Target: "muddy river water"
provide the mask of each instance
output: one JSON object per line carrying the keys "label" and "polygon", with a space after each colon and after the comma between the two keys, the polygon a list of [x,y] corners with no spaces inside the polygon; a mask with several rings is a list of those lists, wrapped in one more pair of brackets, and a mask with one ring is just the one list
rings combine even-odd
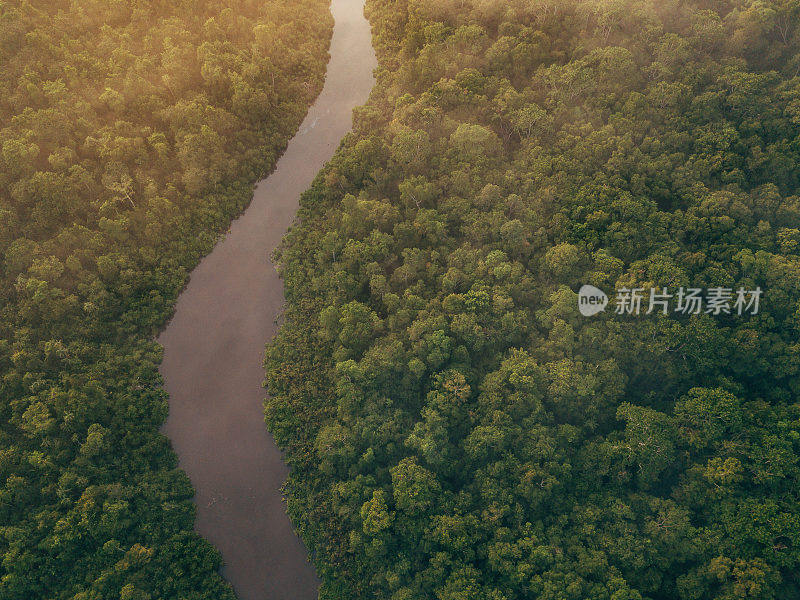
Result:
{"label": "muddy river water", "polygon": [[376,65],[368,23],[363,15],[363,0],[331,0],[335,24],[324,88],[272,174],[257,185],[251,205],[192,273],[189,284],[178,300],[175,316],[158,339],[165,349],[161,370],[170,399],[170,413],[163,428],[196,490],[197,531],[221,551],[225,564],[222,572],[242,600],[309,600],[316,598],[319,582],[305,548],[292,529],[280,490],[287,473],[281,453],[264,427],[262,402],[264,397],[262,360],[265,343],[275,335],[275,320],[284,303],[282,284],[268,258],[294,219],[300,194],[309,187],[316,173],[328,161],[351,126],[352,108],[364,103],[374,82],[373,70]]}

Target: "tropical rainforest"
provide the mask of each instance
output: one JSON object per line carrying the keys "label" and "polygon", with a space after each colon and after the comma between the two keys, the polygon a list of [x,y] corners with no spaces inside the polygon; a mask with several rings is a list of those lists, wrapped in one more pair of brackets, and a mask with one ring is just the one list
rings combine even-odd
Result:
{"label": "tropical rainforest", "polygon": [[[290,463],[289,509],[323,579],[320,599],[463,600],[794,600],[800,594],[800,1],[783,0],[367,0],[380,65],[370,102],[356,111],[354,129],[303,198],[299,219],[277,254],[288,300],[284,327],[266,354],[269,390],[265,419]],[[604,289],[694,286],[763,289],[759,314],[579,315],[576,291],[585,283]],[[43,298],[52,263],[37,262],[17,286],[20,293]],[[43,344],[41,354],[14,359],[40,375],[64,350]],[[37,415],[58,398],[25,405],[27,430],[47,428]],[[33,473],[40,455],[18,453],[12,459]]]}
{"label": "tropical rainforest", "polygon": [[160,428],[168,409],[157,368],[162,354],[153,337],[167,319],[191,269],[250,200],[254,182],[268,173],[322,86],[333,22],[325,0],[6,0],[0,3],[0,410],[0,600],[65,600],[232,599],[231,587],[218,575],[218,553],[194,532],[193,490]]}

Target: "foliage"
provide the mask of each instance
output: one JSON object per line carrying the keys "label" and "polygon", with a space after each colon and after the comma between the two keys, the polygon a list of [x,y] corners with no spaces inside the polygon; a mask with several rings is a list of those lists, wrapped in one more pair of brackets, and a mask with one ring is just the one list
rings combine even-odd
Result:
{"label": "foliage", "polygon": [[[378,84],[367,106],[357,110],[355,130],[303,199],[299,225],[288,234],[280,254],[288,302],[286,323],[266,354],[270,394],[266,420],[291,461],[290,510],[324,578],[321,598],[689,600],[800,599],[800,468],[800,337],[800,199],[800,32],[797,2],[736,0],[481,1],[370,0],[368,7],[380,61]],[[601,287],[761,287],[765,294],[759,315],[580,316],[575,292],[583,283]]]}
{"label": "foliage", "polygon": [[161,351],[152,338],[167,319],[189,271],[251,197],[253,181],[269,171],[321,87],[332,22],[324,0],[134,1],[130,0],[13,0],[0,3],[0,304],[0,596],[3,600],[70,599],[233,598],[230,588],[218,575],[219,554],[193,532],[193,491],[160,429],[168,404],[157,370]]}

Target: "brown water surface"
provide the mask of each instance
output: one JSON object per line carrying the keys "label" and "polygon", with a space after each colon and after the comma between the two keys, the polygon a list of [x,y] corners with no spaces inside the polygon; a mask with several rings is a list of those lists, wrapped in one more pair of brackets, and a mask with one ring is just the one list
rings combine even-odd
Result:
{"label": "brown water surface", "polygon": [[262,403],[264,399],[262,358],[265,343],[275,335],[275,320],[284,303],[282,284],[268,258],[294,219],[299,198],[351,128],[352,108],[364,103],[374,82],[372,71],[376,65],[368,22],[363,15],[363,0],[333,0],[331,8],[335,24],[324,88],[272,174],[257,185],[251,205],[209,255],[193,271],[188,285],[178,301],[174,318],[158,339],[165,349],[161,370],[169,396],[170,414],[163,428],[196,490],[197,531],[221,551],[225,564],[222,572],[242,600],[308,600],[316,598],[319,582],[304,547],[292,528],[280,490],[287,473],[281,453],[264,427]]}

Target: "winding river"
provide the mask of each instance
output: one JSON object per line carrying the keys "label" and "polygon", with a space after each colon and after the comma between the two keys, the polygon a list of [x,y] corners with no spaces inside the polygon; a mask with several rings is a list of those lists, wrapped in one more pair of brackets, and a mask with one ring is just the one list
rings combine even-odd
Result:
{"label": "winding river", "polygon": [[352,108],[364,103],[374,82],[375,57],[371,44],[370,26],[363,15],[363,0],[332,0],[331,9],[335,22],[324,88],[272,174],[257,185],[251,204],[226,235],[192,273],[189,283],[179,299],[173,319],[158,339],[165,349],[161,370],[169,396],[170,414],[163,428],[196,490],[196,530],[220,550],[225,564],[222,574],[233,586],[240,600],[310,600],[317,597],[319,582],[305,548],[293,530],[280,489],[288,473],[281,454],[265,428],[263,417],[262,359],[265,344],[276,332],[275,320],[284,305],[282,284],[268,258],[294,219],[300,196],[337,148],[342,137],[351,129]]}

